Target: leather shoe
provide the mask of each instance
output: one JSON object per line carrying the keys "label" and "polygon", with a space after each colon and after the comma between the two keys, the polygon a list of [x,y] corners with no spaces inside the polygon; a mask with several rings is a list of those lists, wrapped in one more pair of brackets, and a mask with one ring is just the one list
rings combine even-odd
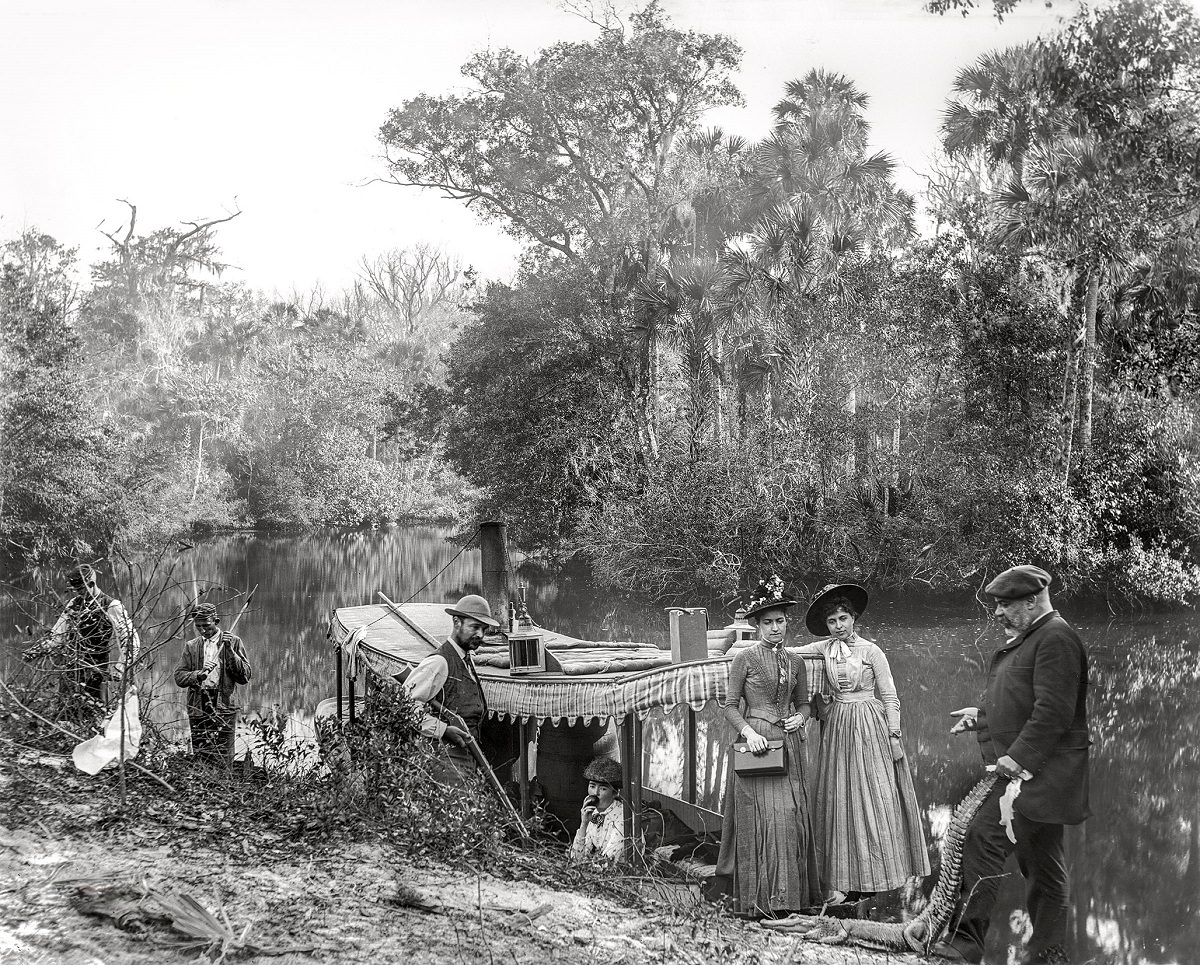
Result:
{"label": "leather shoe", "polygon": [[957,947],[950,942],[938,942],[933,944],[929,951],[930,956],[947,961],[963,963],[971,963],[971,965],[978,965],[982,958],[969,958]]}

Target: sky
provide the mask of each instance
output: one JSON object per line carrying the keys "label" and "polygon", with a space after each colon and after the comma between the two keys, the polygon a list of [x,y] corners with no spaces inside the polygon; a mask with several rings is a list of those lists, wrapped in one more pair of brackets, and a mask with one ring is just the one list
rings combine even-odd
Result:
{"label": "sky", "polygon": [[[423,242],[442,246],[489,278],[511,278],[518,249],[500,230],[433,192],[384,184],[377,133],[389,110],[421,92],[440,94],[466,90],[459,68],[476,49],[509,47],[527,55],[560,40],[593,38],[596,29],[552,0],[4,0],[0,5],[0,241],[35,227],[78,249],[84,264],[103,256],[107,232],[126,224],[125,199],[137,205],[139,231],[243,211],[215,235],[233,270],[225,277],[265,291],[337,290],[352,282],[360,258]],[[680,28],[731,35],[745,49],[738,80],[746,106],[715,111],[705,122],[753,139],[765,135],[785,83],[816,66],[845,74],[869,95],[874,148],[888,151],[899,161],[898,183],[916,192],[935,146],[942,108],[956,72],[981,54],[1047,33],[1075,8],[1072,0],[1056,0],[1050,9],[1032,0],[998,24],[988,3],[968,17],[926,14],[920,0],[665,0],[665,9]]]}

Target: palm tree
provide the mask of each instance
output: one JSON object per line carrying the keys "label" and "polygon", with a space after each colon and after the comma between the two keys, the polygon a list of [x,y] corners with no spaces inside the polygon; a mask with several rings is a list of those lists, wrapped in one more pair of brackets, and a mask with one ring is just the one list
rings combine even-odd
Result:
{"label": "palm tree", "polygon": [[1045,60],[1043,49],[1033,43],[983,55],[972,65],[960,71],[953,84],[953,90],[958,97],[950,101],[945,111],[942,128],[944,148],[950,156],[981,152],[990,173],[1006,165],[1015,181],[1021,182],[1026,158],[1035,145],[1058,136],[1066,129],[1060,113],[1039,92],[1037,84],[1038,73]]}
{"label": "palm tree", "polygon": [[[773,395],[781,390],[807,396],[805,381],[810,377],[805,344],[812,342],[811,322],[818,304],[854,300],[853,272],[878,251],[890,249],[913,233],[913,199],[892,184],[893,160],[883,152],[868,154],[869,126],[863,114],[869,99],[842,75],[814,70],[785,86],[785,97],[774,107],[775,129],[755,150],[752,195],[755,226],[739,249],[725,259],[727,300],[742,307],[743,317],[753,322],[741,332],[742,371],[762,387],[768,425],[774,417]],[[852,412],[857,400],[853,377],[845,402]]]}

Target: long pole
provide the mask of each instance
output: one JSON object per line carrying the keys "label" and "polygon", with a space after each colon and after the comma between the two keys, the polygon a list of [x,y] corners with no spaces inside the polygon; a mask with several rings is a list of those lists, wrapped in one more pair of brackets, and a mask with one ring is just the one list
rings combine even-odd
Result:
{"label": "long pole", "polygon": [[[429,704],[439,716],[448,717],[468,735],[467,746],[489,785],[504,807],[524,840],[529,840],[529,832],[512,804],[478,744],[462,718],[435,699],[430,699]],[[439,647],[434,638],[421,627],[405,615],[400,608],[381,591],[376,591],[379,597],[395,616],[435,650]]]}
{"label": "long pole", "polygon": [[429,703],[438,715],[447,718],[467,734],[467,746],[490,787],[501,802],[510,819],[524,840],[529,840],[530,835],[520,816],[514,807],[465,722],[458,714],[448,709],[440,702],[432,698]]}
{"label": "long pole", "polygon": [[256,583],[247,596],[243,605],[226,631],[232,633],[237,624],[248,607],[258,587]]}

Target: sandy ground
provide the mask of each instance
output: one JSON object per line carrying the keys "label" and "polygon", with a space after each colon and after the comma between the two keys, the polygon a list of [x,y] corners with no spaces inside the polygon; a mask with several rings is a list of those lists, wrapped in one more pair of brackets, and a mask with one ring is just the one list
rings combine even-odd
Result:
{"label": "sandy ground", "polygon": [[[184,814],[117,818],[100,805],[104,797],[89,793],[88,778],[46,757],[37,763],[26,756],[15,779],[11,762],[0,769],[0,798],[10,819],[0,826],[0,963],[116,965],[205,961],[259,961],[304,965],[311,963],[556,963],[881,962],[896,959],[861,950],[807,944],[696,904],[689,889],[647,883],[641,900],[624,905],[605,898],[429,864],[414,867],[394,848],[360,843],[340,846],[293,842],[267,832],[239,838],[219,811],[199,821]],[[189,940],[177,923],[202,919],[206,911],[213,917]],[[181,919],[179,895],[193,899],[203,909]]]}

